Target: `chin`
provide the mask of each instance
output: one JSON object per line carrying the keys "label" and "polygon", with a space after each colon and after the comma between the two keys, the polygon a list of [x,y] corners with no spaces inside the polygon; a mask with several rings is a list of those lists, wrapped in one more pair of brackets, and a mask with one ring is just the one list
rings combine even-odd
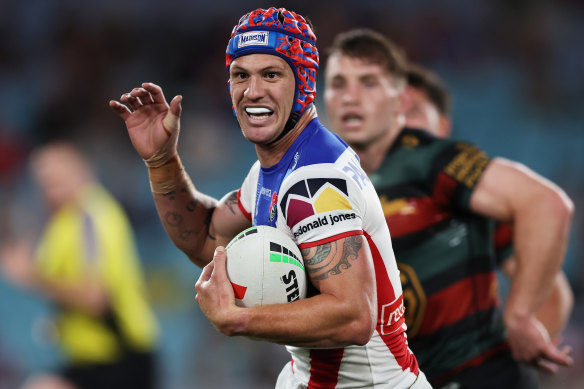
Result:
{"label": "chin", "polygon": [[338,131],[338,135],[348,144],[354,149],[361,149],[365,147],[368,143],[361,133],[353,131]]}
{"label": "chin", "polygon": [[271,140],[277,137],[273,135],[276,131],[272,128],[267,128],[269,127],[263,128],[254,127],[252,128],[248,128],[245,130],[243,130],[244,137],[249,141],[255,144],[268,144]]}

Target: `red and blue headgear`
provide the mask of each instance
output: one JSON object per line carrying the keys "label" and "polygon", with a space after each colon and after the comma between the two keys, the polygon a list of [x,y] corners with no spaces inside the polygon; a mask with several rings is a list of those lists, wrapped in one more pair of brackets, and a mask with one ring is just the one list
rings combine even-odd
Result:
{"label": "red and blue headgear", "polygon": [[276,8],[272,7],[268,9],[257,9],[241,17],[238,23],[233,29],[226,51],[226,66],[228,70],[232,62],[235,58],[249,54],[259,53],[275,55],[280,57],[288,63],[294,72],[296,83],[293,107],[283,135],[292,129],[305,110],[313,103],[316,93],[316,77],[319,66],[319,57],[316,45],[316,38],[310,26],[302,16],[283,8]]}

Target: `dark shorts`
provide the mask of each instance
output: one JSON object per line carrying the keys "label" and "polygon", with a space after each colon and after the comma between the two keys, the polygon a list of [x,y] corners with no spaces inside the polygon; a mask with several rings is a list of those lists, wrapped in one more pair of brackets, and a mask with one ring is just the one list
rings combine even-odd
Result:
{"label": "dark shorts", "polygon": [[508,351],[503,353],[486,361],[479,366],[466,369],[456,375],[451,377],[446,381],[432,381],[432,384],[435,389],[491,389],[495,388],[500,389],[539,389],[539,380],[537,370],[532,366],[516,362]]}
{"label": "dark shorts", "polygon": [[61,371],[61,375],[76,386],[79,389],[126,389],[130,388],[149,389],[155,389],[157,377],[156,371],[155,360],[153,353],[132,353],[126,355],[122,360],[109,364],[95,364],[79,366],[69,366]]}

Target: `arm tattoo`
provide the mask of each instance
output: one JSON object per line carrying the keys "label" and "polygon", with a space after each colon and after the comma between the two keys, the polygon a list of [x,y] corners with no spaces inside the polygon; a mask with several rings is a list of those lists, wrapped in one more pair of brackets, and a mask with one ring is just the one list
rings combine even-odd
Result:
{"label": "arm tattoo", "polygon": [[184,231],[180,233],[180,239],[186,242],[188,242],[189,241],[193,231],[191,230],[184,230]]}
{"label": "arm tattoo", "polygon": [[[310,266],[313,266],[322,262],[330,253],[332,244],[330,243],[326,243],[328,244],[321,245],[316,247],[316,253],[311,257],[306,259],[306,264]],[[335,251],[336,249],[336,242],[332,242],[335,244]]]}
{"label": "arm tattoo", "polygon": [[183,219],[181,215],[172,212],[168,212],[165,216],[165,221],[169,226],[176,227],[182,224]]}
{"label": "arm tattoo", "polygon": [[176,191],[174,190],[171,191],[166,193],[163,193],[162,196],[165,197],[170,197],[170,200],[174,200],[176,195]]}
{"label": "arm tattoo", "polygon": [[311,249],[302,250],[302,254],[305,262],[307,271],[313,280],[322,280],[327,278],[331,275],[335,275],[339,274],[344,270],[350,269],[351,265],[348,259],[357,260],[359,252],[362,246],[362,239],[358,236],[351,236],[344,239],[340,258],[337,254],[337,242],[333,242],[317,246],[314,254],[311,253]]}
{"label": "arm tattoo", "polygon": [[192,199],[186,206],[186,211],[193,213],[197,205],[198,201],[196,199]]}
{"label": "arm tattoo", "polygon": [[235,210],[238,205],[237,196],[237,191],[232,191],[225,200],[225,204],[234,215],[236,214]]}
{"label": "arm tattoo", "polygon": [[358,259],[358,254],[362,246],[362,240],[360,236],[350,236],[345,239],[343,246],[343,259],[347,259],[350,257],[354,257],[354,259]]}

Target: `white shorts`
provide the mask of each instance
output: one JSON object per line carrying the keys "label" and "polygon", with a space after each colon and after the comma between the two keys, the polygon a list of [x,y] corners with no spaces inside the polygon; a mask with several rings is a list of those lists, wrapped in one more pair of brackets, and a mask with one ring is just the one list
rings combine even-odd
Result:
{"label": "white shorts", "polygon": [[281,372],[278,377],[276,384],[275,389],[306,389],[306,385],[302,384],[294,375],[292,371],[292,364],[290,360],[283,368]]}
{"label": "white shorts", "polygon": [[[278,377],[276,384],[275,389],[306,389],[306,385],[300,382],[294,375],[292,371],[292,365],[289,361],[284,367]],[[416,380],[408,389],[432,389],[432,387],[428,381],[424,373],[421,370]],[[376,385],[375,388],[380,389],[390,389],[390,385]]]}

